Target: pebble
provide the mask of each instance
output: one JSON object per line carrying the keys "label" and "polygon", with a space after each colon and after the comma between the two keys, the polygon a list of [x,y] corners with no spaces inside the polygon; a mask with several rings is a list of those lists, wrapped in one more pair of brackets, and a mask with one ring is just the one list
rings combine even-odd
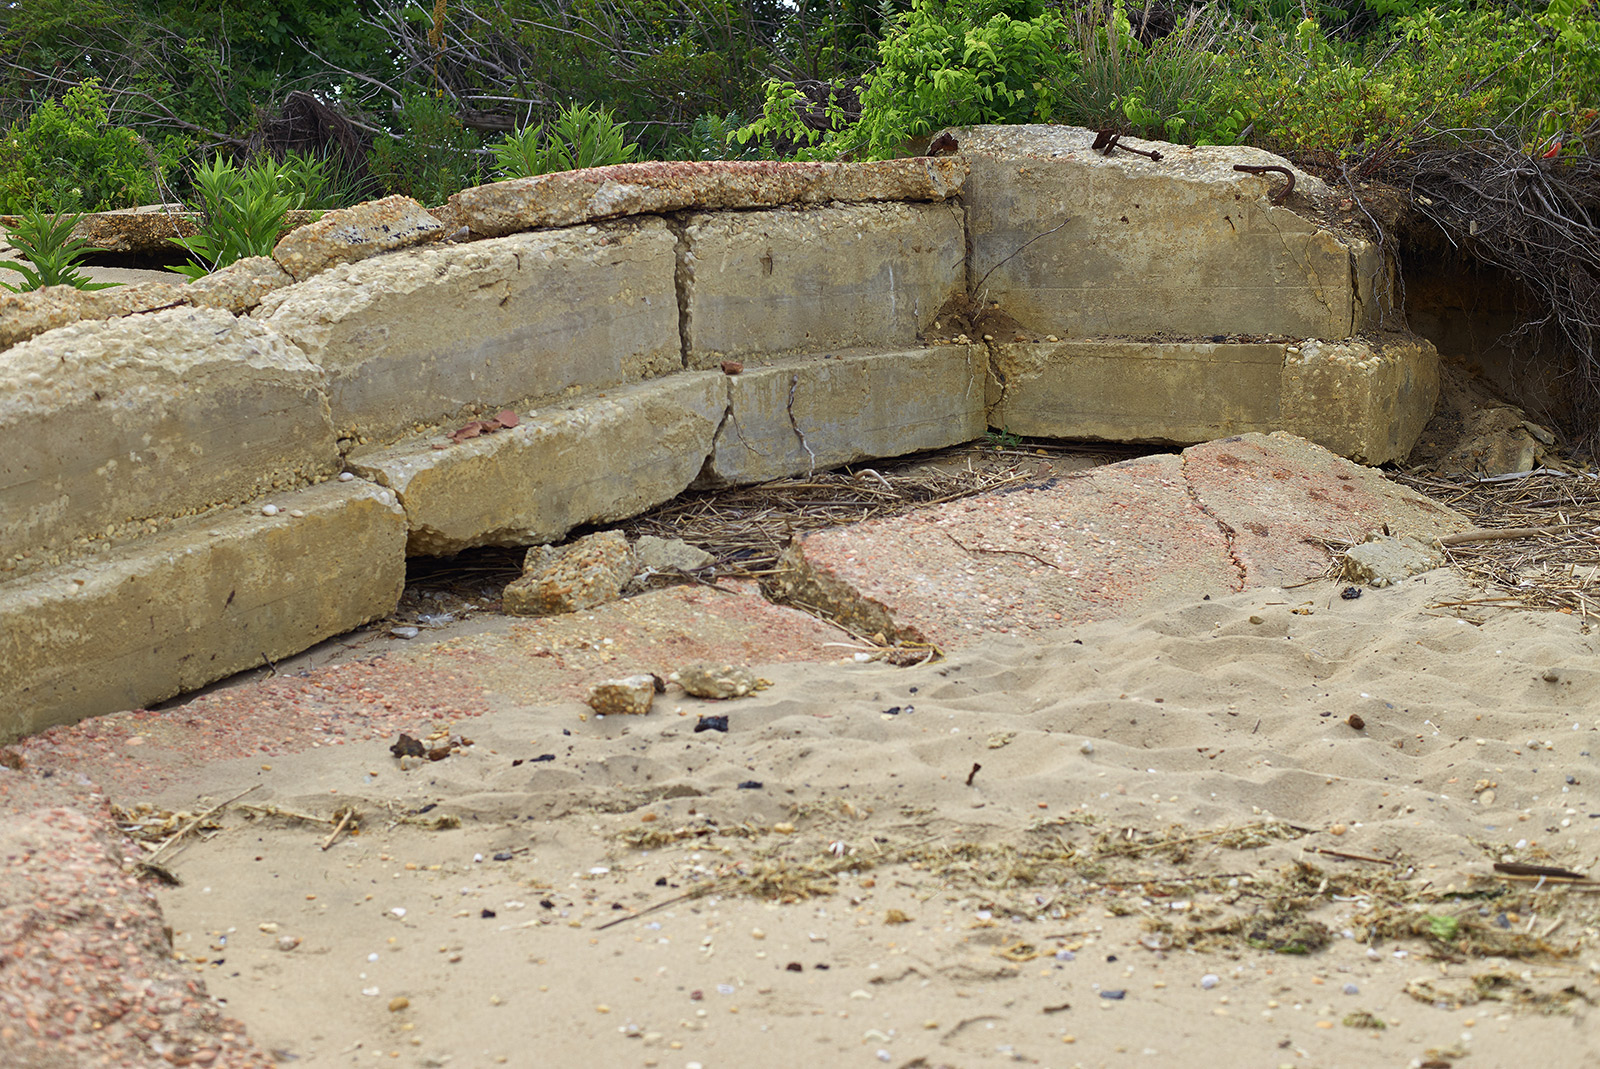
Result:
{"label": "pebble", "polygon": [[1359,987],[1353,983],[1345,983],[1342,988],[1343,993],[1347,995],[1354,995],[1359,994]]}
{"label": "pebble", "polygon": [[389,1012],[399,1012],[409,1007],[410,1003],[408,998],[402,996],[398,996],[390,1000],[388,1006]]}
{"label": "pebble", "polygon": [[346,482],[353,481],[355,477],[353,473],[347,471],[339,473],[338,480],[342,482]]}
{"label": "pebble", "polygon": [[270,517],[278,515],[280,510],[278,506],[274,504],[267,504],[262,506],[260,510],[262,515]]}
{"label": "pebble", "polygon": [[1220,983],[1220,978],[1215,974],[1209,973],[1201,977],[1200,986],[1204,989],[1208,990],[1214,988]]}

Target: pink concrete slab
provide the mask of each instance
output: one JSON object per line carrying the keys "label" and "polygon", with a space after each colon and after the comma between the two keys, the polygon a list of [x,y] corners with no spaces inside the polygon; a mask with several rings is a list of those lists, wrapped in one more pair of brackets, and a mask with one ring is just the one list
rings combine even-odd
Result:
{"label": "pink concrete slab", "polygon": [[[1224,532],[1195,502],[1184,483],[1180,456],[1156,455],[1099,468],[1083,475],[956,501],[903,516],[819,532],[803,539],[802,554],[812,570],[885,607],[902,638],[923,638],[947,649],[986,632],[1021,633],[1054,629],[1071,622],[1104,619],[1178,597],[1228,593],[1241,589],[1242,573],[1231,557]],[[858,630],[871,615],[854,620],[841,613]]]}
{"label": "pink concrete slab", "polygon": [[1230,531],[1236,557],[1245,569],[1247,586],[1275,586],[1298,582],[1322,572],[1329,556],[1317,539],[1361,540],[1367,533],[1387,525],[1394,535],[1413,535],[1425,541],[1472,526],[1463,516],[1385,477],[1378,470],[1353,463],[1299,437],[1280,432],[1269,434],[1254,433],[1195,445],[1183,452],[1183,475],[1199,502]]}
{"label": "pink concrete slab", "polygon": [[1469,526],[1464,518],[1367,469],[1294,436],[1251,434],[1196,446],[1179,455],[1157,455],[1111,465],[1074,477],[968,498],[902,516],[813,533],[788,554],[776,593],[820,607],[859,633],[928,641],[949,649],[986,632],[1029,632],[1149,610],[1163,603],[1304,581],[1323,572],[1331,558],[1319,539],[1357,539],[1386,523],[1392,531],[1430,538]]}

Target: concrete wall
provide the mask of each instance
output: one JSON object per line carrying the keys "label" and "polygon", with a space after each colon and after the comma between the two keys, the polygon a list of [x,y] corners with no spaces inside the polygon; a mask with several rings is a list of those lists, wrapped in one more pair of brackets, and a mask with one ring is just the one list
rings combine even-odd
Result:
{"label": "concrete wall", "polygon": [[[696,486],[746,483],[968,441],[992,426],[1026,434],[1188,442],[1244,430],[1289,429],[1371,463],[1403,455],[1432,405],[1431,349],[1406,338],[1350,337],[1382,319],[1384,264],[1367,242],[1323,228],[1313,202],[1273,206],[1269,181],[1230,169],[1238,150],[1169,150],[1171,162],[1091,155],[1089,130],[988,128],[960,132],[962,156],[868,164],[639,164],[479,187],[431,214],[400,197],[350,209],[298,230],[270,260],[243,262],[196,285],[123,292],[115,305],[63,291],[1,298],[0,410],[0,739],[111,710],[158,701],[390,613],[403,587],[405,556],[558,540],[576,526],[622,520]],[[1007,321],[1004,337],[952,335],[952,323]]]}

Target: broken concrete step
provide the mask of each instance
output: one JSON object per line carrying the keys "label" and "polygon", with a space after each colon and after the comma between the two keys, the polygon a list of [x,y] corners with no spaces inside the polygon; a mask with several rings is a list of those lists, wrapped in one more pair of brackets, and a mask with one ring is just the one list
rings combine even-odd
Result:
{"label": "broken concrete step", "polygon": [[[0,585],[0,741],[115,710],[141,707],[296,652],[393,611],[404,585],[405,520],[391,493],[366,482],[334,480],[196,521],[105,554]],[[261,505],[270,503],[276,511],[264,515]]]}
{"label": "broken concrete step", "polygon": [[410,523],[409,552],[414,555],[442,555],[481,545],[530,545],[558,541],[577,525],[622,520],[670,499],[688,487],[702,469],[728,407],[726,377],[722,372],[695,372],[609,390],[567,404],[532,410],[516,427],[436,448],[443,438],[415,439],[351,458],[350,469],[396,491]]}
{"label": "broken concrete step", "polygon": [[1105,338],[992,345],[994,373],[989,383],[990,426],[1022,435],[1188,444],[1239,433],[1287,430],[1345,456],[1376,465],[1405,458],[1431,415],[1439,390],[1439,359],[1431,343],[1414,335],[1393,333],[1333,342],[1314,339],[1252,343]]}
{"label": "broken concrete step", "polygon": [[853,353],[791,359],[770,366],[750,367],[728,378],[730,413],[717,433],[715,449],[697,485],[716,486],[752,483],[834,467],[866,458],[889,457],[962,443],[980,437],[985,429],[984,394],[985,357],[982,348],[953,345],[893,352]]}

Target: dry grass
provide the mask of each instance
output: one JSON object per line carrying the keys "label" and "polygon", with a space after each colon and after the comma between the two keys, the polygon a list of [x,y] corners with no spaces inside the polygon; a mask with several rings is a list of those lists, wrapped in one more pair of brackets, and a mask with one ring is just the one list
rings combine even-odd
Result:
{"label": "dry grass", "polygon": [[1446,476],[1404,473],[1396,480],[1464,514],[1482,531],[1520,529],[1540,532],[1526,537],[1470,541],[1442,546],[1447,563],[1480,587],[1504,592],[1482,600],[1507,606],[1560,611],[1600,618],[1600,477],[1590,473],[1573,473],[1543,469],[1523,476],[1481,479],[1468,475]]}

